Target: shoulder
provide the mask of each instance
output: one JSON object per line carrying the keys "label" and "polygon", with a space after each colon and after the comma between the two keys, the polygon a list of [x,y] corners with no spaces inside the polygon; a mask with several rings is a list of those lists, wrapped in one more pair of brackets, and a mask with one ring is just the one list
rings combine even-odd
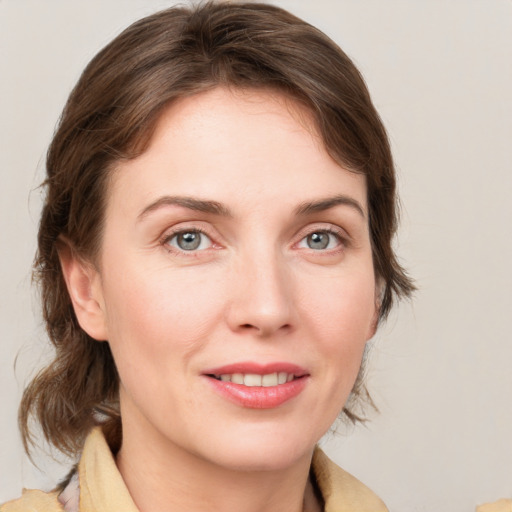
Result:
{"label": "shoulder", "polygon": [[493,503],[490,503],[477,507],[476,512],[512,512],[512,499],[502,499]]}
{"label": "shoulder", "polygon": [[0,512],[63,512],[63,509],[58,500],[58,494],[54,492],[47,493],[39,490],[24,490],[21,498],[16,499],[0,505]]}
{"label": "shoulder", "polygon": [[320,491],[325,503],[325,512],[352,512],[356,510],[359,512],[387,512],[387,508],[383,502],[375,493],[353,476],[338,466],[325,455],[322,450],[316,448],[313,459],[313,471]]}

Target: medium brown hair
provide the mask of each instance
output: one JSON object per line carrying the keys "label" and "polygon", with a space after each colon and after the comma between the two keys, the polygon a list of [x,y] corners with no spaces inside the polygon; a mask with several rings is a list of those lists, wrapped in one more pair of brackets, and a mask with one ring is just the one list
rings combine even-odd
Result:
{"label": "medium brown hair", "polygon": [[[339,163],[367,177],[369,222],[376,276],[382,284],[380,318],[386,317],[396,297],[411,295],[413,285],[398,262],[392,248],[392,241],[397,225],[394,166],[386,133],[359,72],[342,50],[320,31],[282,9],[267,4],[208,2],[194,7],[177,7],[162,11],[134,23],[97,54],[86,68],[69,97],[47,155],[46,197],[40,224],[34,274],[40,285],[43,313],[49,337],[55,348],[55,360],[35,377],[25,391],[20,408],[20,426],[26,450],[33,441],[29,421],[32,416],[37,420],[46,439],[64,453],[77,455],[92,424],[102,421],[119,443],[118,376],[108,343],[96,342],[80,328],[67,291],[57,252],[59,240],[66,239],[80,257],[93,261],[101,245],[102,227],[110,170],[117,161],[136,157],[145,149],[161,112],[171,101],[222,85],[237,88],[270,88],[298,101],[310,111],[328,152]],[[368,395],[360,376],[352,392],[352,399]],[[346,405],[343,412],[352,422],[360,418]]]}

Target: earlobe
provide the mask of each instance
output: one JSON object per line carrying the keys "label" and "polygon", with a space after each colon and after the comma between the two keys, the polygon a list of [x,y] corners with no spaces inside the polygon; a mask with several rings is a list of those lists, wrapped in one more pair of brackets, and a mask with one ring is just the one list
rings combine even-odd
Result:
{"label": "earlobe", "polygon": [[68,241],[59,238],[58,247],[59,259],[69,295],[78,321],[83,330],[93,338],[99,341],[107,340],[106,316],[99,272],[90,264],[79,257]]}

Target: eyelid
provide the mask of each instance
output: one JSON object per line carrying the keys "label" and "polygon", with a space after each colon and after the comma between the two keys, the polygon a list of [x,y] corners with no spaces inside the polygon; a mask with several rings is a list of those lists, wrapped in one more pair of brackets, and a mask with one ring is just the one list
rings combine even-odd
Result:
{"label": "eyelid", "polygon": [[[158,240],[160,245],[164,246],[166,250],[175,254],[191,257],[207,251],[211,249],[217,249],[222,246],[216,240],[218,237],[211,232],[212,230],[206,228],[193,221],[191,222],[181,222],[165,230]],[[200,233],[205,236],[210,240],[211,244],[210,246],[204,249],[186,251],[177,247],[170,245],[168,242],[178,235],[186,232],[195,232]]]}
{"label": "eyelid", "polygon": [[[179,231],[167,237],[165,243],[177,250],[181,252],[182,251],[186,253],[193,252],[200,252],[210,248],[213,242],[209,236],[205,232],[201,231],[195,229],[193,230],[189,230]],[[196,248],[188,250],[180,247],[178,241],[181,235],[192,234],[200,236],[199,242],[199,246]],[[208,247],[200,248],[205,242]],[[176,240],[176,244],[172,242]]]}
{"label": "eyelid", "polygon": [[324,232],[332,234],[339,238],[341,243],[346,247],[350,245],[351,239],[350,235],[344,229],[337,225],[330,223],[316,223],[307,226],[299,231],[296,236],[297,241],[292,245],[296,245],[302,241],[306,237],[316,232]]}

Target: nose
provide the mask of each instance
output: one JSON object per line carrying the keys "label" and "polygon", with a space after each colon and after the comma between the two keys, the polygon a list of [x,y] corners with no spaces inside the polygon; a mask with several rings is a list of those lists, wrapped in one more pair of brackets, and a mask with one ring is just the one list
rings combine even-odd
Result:
{"label": "nose", "polygon": [[227,322],[232,331],[250,333],[259,337],[269,337],[280,332],[290,331],[294,324],[293,284],[289,268],[274,254],[265,254],[258,257],[254,255],[247,258],[241,258],[233,275],[232,281],[229,285],[231,289],[231,299],[227,314]]}

